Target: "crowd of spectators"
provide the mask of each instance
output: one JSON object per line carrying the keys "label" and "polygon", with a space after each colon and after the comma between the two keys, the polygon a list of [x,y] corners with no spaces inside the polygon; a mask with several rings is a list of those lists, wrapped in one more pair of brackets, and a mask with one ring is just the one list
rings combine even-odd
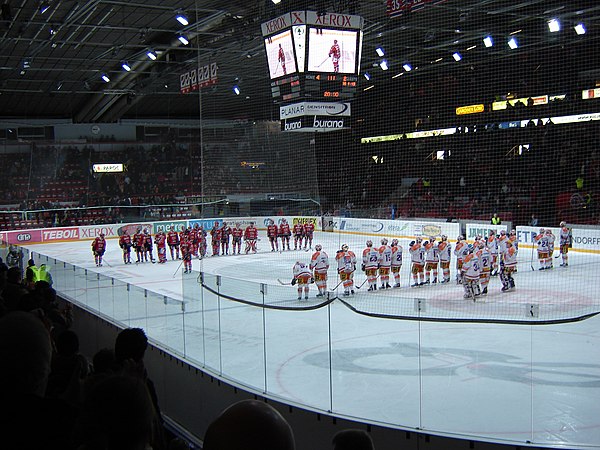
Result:
{"label": "crowd of spectators", "polygon": [[[190,449],[192,444],[176,436],[165,427],[156,391],[151,377],[144,365],[144,356],[149,342],[142,328],[126,328],[117,335],[113,347],[100,349],[90,358],[80,352],[79,337],[73,330],[73,312],[70,303],[60,305],[55,291],[46,279],[24,284],[20,267],[8,267],[0,261],[0,360],[4,362],[0,375],[0,395],[3,400],[0,417],[4,429],[0,440],[2,448],[80,450],[163,450]],[[295,450],[295,440],[292,428],[278,411],[267,403],[255,400],[243,400],[229,407],[211,423],[205,434],[203,448],[209,450]],[[374,450],[370,435],[361,430],[343,430],[340,435],[333,436],[333,450]],[[30,259],[30,269],[36,263]]]}
{"label": "crowd of spectators", "polygon": [[[418,139],[403,139],[362,145],[352,133],[322,133],[311,139],[301,133],[277,133],[265,128],[258,132],[249,126],[246,135],[236,134],[236,139],[199,143],[128,144],[115,142],[76,146],[33,146],[29,151],[0,153],[0,162],[8,168],[9,176],[0,179],[0,203],[5,212],[0,215],[0,229],[97,224],[143,218],[158,219],[187,218],[196,212],[190,203],[214,202],[235,196],[265,198],[274,193],[295,193],[298,197],[321,200],[321,213],[360,214],[382,217],[432,217],[444,219],[487,219],[494,211],[517,224],[525,224],[532,213],[536,213],[543,224],[564,220],[575,223],[598,223],[600,219],[596,199],[600,185],[600,158],[598,154],[598,121],[564,124],[534,124],[526,127],[503,129],[472,124],[470,119],[456,134]],[[90,169],[96,163],[123,163],[126,170],[121,173],[95,173]],[[285,213],[297,213],[293,208]]]}

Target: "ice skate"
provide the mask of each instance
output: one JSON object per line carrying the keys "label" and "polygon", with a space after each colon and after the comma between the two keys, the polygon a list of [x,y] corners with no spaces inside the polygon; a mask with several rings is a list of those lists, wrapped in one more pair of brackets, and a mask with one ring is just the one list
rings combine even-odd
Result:
{"label": "ice skate", "polygon": [[356,291],[352,290],[349,292],[353,295],[356,293],[354,292]]}
{"label": "ice skate", "polygon": [[373,286],[369,286],[369,287],[367,291],[373,291],[373,289],[374,291]]}
{"label": "ice skate", "polygon": [[297,297],[297,300],[301,300],[302,298],[301,294],[300,296]]}
{"label": "ice skate", "polygon": [[432,282],[432,284],[436,284],[437,282],[437,278],[434,278]]}
{"label": "ice skate", "polygon": [[322,297],[325,295],[323,293],[319,292],[320,293],[316,294],[316,297]]}
{"label": "ice skate", "polygon": [[487,286],[483,289],[482,294],[483,295],[487,295],[488,293],[488,291]]}
{"label": "ice skate", "polygon": [[400,283],[395,283],[393,287],[396,288],[400,288]]}
{"label": "ice skate", "polygon": [[416,282],[412,284],[411,287],[418,287],[419,285],[420,284]]}
{"label": "ice skate", "polygon": [[343,294],[343,296],[348,296],[351,294],[347,291],[346,290]]}
{"label": "ice skate", "polygon": [[392,288],[391,287],[389,283],[386,283],[386,289]]}
{"label": "ice skate", "polygon": [[305,296],[305,300],[308,300],[309,297],[307,293]]}
{"label": "ice skate", "polygon": [[429,279],[425,281],[420,284],[430,284],[430,280]]}

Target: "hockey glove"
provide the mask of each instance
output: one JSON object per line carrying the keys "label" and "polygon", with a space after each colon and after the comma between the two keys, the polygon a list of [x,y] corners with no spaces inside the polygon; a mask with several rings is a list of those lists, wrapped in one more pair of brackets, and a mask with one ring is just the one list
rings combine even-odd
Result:
{"label": "hockey glove", "polygon": [[291,285],[293,286],[295,285],[297,281],[296,278],[293,278],[291,281]]}
{"label": "hockey glove", "polygon": [[310,282],[312,285],[315,281],[313,277],[310,278]]}
{"label": "hockey glove", "polygon": [[362,264],[361,269],[364,273],[366,269],[366,268],[365,264]]}

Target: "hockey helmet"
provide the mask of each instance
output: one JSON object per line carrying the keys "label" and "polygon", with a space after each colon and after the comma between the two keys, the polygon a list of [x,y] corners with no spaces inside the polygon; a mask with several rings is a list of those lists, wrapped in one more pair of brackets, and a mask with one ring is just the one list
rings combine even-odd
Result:
{"label": "hockey helmet", "polygon": [[496,234],[494,230],[489,230],[489,236],[494,236]]}
{"label": "hockey helmet", "polygon": [[347,244],[343,244],[341,247],[341,248],[343,251],[347,251],[349,248]]}
{"label": "hockey helmet", "polygon": [[433,243],[436,239],[436,238],[435,236],[431,236],[429,239],[429,242]]}
{"label": "hockey helmet", "polygon": [[441,235],[441,240],[443,241],[447,241],[447,236],[445,235]]}
{"label": "hockey helmet", "polygon": [[382,238],[381,240],[381,244],[383,245],[387,245],[388,243],[388,239],[386,238]]}
{"label": "hockey helmet", "polygon": [[566,227],[566,223],[565,221],[561,221],[560,223],[560,227]]}
{"label": "hockey helmet", "polygon": [[478,247],[479,249],[483,249],[485,248],[485,244],[484,241],[479,241],[478,243]]}
{"label": "hockey helmet", "polygon": [[103,238],[105,237],[105,234],[104,233],[100,233],[100,235],[99,236]]}
{"label": "hockey helmet", "polygon": [[465,238],[461,235],[460,235],[457,237],[457,241],[461,241]]}
{"label": "hockey helmet", "polygon": [[421,243],[423,241],[421,237],[417,237],[416,240],[417,243]]}
{"label": "hockey helmet", "polygon": [[423,245],[425,246],[429,245],[429,241],[424,241]]}
{"label": "hockey helmet", "polygon": [[321,251],[322,250],[322,246],[319,244],[318,243],[315,247],[316,252],[317,251]]}
{"label": "hockey helmet", "polygon": [[468,249],[469,253],[472,253],[474,249],[473,244],[468,244]]}
{"label": "hockey helmet", "polygon": [[516,230],[514,229],[513,228],[510,232],[511,235],[516,235]]}
{"label": "hockey helmet", "polygon": [[239,228],[240,227],[240,223],[238,221],[235,225],[237,225],[235,226]]}
{"label": "hockey helmet", "polygon": [[502,235],[506,235],[506,231],[505,230],[501,230],[500,233]]}
{"label": "hockey helmet", "polygon": [[254,226],[254,222],[250,222],[250,226]]}
{"label": "hockey helmet", "polygon": [[544,232],[548,235],[552,234],[552,230],[550,229],[546,229],[546,232]]}
{"label": "hockey helmet", "polygon": [[393,239],[391,244],[393,245],[391,246],[397,246],[398,244],[398,239]]}
{"label": "hockey helmet", "polygon": [[544,228],[540,228],[539,233],[540,235],[545,233],[545,229]]}
{"label": "hockey helmet", "polygon": [[368,247],[372,247],[373,244],[371,240],[367,240],[366,242],[366,246]]}
{"label": "hockey helmet", "polygon": [[281,221],[281,223],[286,224],[284,223],[288,223],[287,222],[285,218],[282,218]]}

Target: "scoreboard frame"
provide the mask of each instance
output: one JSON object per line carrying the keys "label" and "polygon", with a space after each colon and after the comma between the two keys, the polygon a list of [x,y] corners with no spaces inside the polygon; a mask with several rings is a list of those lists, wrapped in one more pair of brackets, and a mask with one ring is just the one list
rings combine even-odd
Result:
{"label": "scoreboard frame", "polygon": [[[355,15],[327,13],[319,14],[313,11],[293,11],[262,24],[262,29],[271,83],[271,91],[274,103],[307,100],[338,101],[347,101],[352,99],[357,91],[361,56],[364,18]],[[290,29],[293,40],[293,57],[296,71],[275,77],[271,69],[274,65],[272,49],[266,47],[271,43],[270,39],[280,35]],[[327,70],[308,70],[321,67],[327,67]],[[333,47],[336,43],[338,46],[337,57]],[[317,46],[317,42],[329,42]],[[333,60],[332,53],[337,59],[335,64]],[[323,35],[323,39],[316,38]]]}

